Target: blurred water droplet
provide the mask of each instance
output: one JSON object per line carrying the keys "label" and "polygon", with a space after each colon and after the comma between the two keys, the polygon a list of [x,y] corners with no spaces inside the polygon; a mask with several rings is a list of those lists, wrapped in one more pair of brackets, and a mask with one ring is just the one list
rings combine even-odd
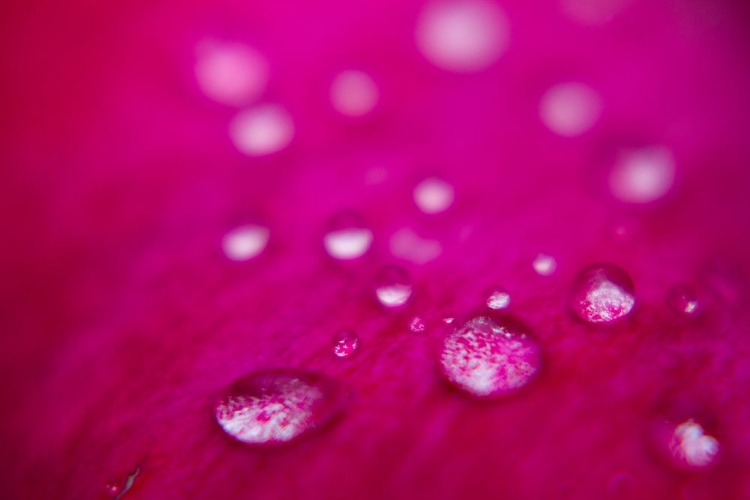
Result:
{"label": "blurred water droplet", "polygon": [[675,179],[675,163],[673,155],[669,149],[659,146],[653,146],[630,149],[624,149],[619,152],[609,173],[608,182],[609,188],[612,194],[617,200],[628,203],[641,204],[653,202],[665,196],[671,189]]}
{"label": "blurred water droplet", "polygon": [[386,266],[379,271],[375,277],[374,283],[376,296],[381,305],[388,308],[397,308],[406,304],[412,293],[412,286],[411,279],[406,271],[402,268],[398,266]]}
{"label": "blurred water droplet", "polygon": [[548,276],[552,274],[556,271],[557,267],[557,263],[554,257],[544,254],[538,254],[534,260],[532,264],[535,271],[538,274],[542,276]]}
{"label": "blurred water droplet", "polygon": [[553,132],[564,137],[573,137],[581,135],[591,129],[600,117],[603,106],[599,95],[592,89],[586,85],[576,82],[568,82],[554,85],[542,96],[539,109],[541,120]]}
{"label": "blurred water droplet", "polygon": [[442,212],[448,209],[454,201],[454,190],[452,186],[446,182],[438,178],[430,177],[422,181],[414,188],[413,195],[414,200],[418,207],[423,213],[430,214],[434,214]]}
{"label": "blurred water droplet", "polygon": [[409,327],[410,331],[417,334],[422,333],[426,330],[426,323],[422,318],[418,317],[414,317],[410,322]]}
{"label": "blurred water droplet", "polygon": [[241,261],[248,260],[260,254],[265,248],[269,239],[270,231],[265,227],[251,224],[237,227],[226,234],[222,241],[222,247],[225,254],[229,259],[236,261]]}
{"label": "blurred water droplet", "polygon": [[667,292],[666,301],[670,308],[681,316],[688,317],[695,317],[700,311],[699,303],[696,292],[689,285],[676,285]]}
{"label": "blurred water droplet", "polygon": [[422,238],[409,228],[403,228],[392,235],[389,242],[389,249],[394,256],[402,258],[417,264],[425,264],[439,257],[442,252],[442,247],[439,241]]}
{"label": "blurred water droplet", "polygon": [[502,396],[515,391],[527,385],[537,374],[541,365],[541,348],[525,326],[507,316],[476,316],[457,327],[445,338],[441,356],[441,363],[444,374],[451,383],[472,395],[480,397],[489,397]]}
{"label": "blurred water droplet", "polygon": [[336,357],[341,358],[346,358],[351,356],[358,350],[360,341],[356,334],[350,330],[342,330],[335,334],[332,341],[333,352]]}
{"label": "blurred water droplet", "polygon": [[358,214],[350,212],[342,212],[333,216],[328,224],[327,231],[324,237],[324,246],[328,254],[335,259],[344,260],[351,260],[356,259],[364,255],[371,246],[373,237],[372,233]]}
{"label": "blurred water droplet", "polygon": [[505,309],[509,307],[511,298],[508,292],[504,288],[500,287],[492,287],[487,293],[486,303],[488,308],[495,310]]}
{"label": "blurred water droplet", "polygon": [[364,116],[371,112],[375,107],[379,98],[379,91],[377,86],[373,79],[365,72],[354,70],[345,70],[338,74],[334,79],[331,85],[330,92],[330,98],[333,106],[337,111],[343,115],[351,117],[359,117]]}
{"label": "blurred water droplet", "polygon": [[416,42],[421,53],[434,65],[445,70],[461,73],[470,73],[480,71],[494,64],[506,50],[509,42],[509,29],[508,22],[504,13],[496,3],[485,0],[466,0],[459,2],[437,0],[427,4],[421,12],[416,29]]}
{"label": "blurred water droplet", "polygon": [[249,156],[265,156],[285,149],[292,141],[295,131],[294,123],[286,108],[276,104],[263,104],[248,109],[237,114],[230,124],[229,133],[232,141],[239,151]]}
{"label": "blurred water droplet", "polygon": [[239,43],[231,43],[212,41],[206,41],[197,46],[197,59],[195,67],[195,75],[199,86],[206,96],[220,103],[235,106],[246,105],[261,96],[266,87],[269,76],[269,68],[268,63],[262,54],[250,47]]}
{"label": "blurred water droplet", "polygon": [[635,303],[634,294],[634,288],[630,276],[620,267],[607,263],[596,263],[585,268],[575,277],[571,290],[569,302],[570,309],[582,320],[589,323],[610,323],[626,316],[631,312]]}
{"label": "blurred water droplet", "polygon": [[720,444],[718,440],[707,432],[703,425],[693,418],[689,418],[677,420],[662,418],[652,422],[650,433],[653,448],[656,452],[669,466],[678,471],[685,472],[695,472],[708,469],[716,465],[718,461],[720,452]]}
{"label": "blurred water droplet", "polygon": [[246,444],[279,444],[293,440],[325,424],[344,409],[345,396],[341,387],[334,380],[319,374],[294,370],[266,370],[249,374],[234,381],[217,401],[214,412],[218,425],[231,437]]}
{"label": "blurred water droplet", "polygon": [[454,322],[455,318],[453,317],[446,317],[442,319],[445,324],[450,324]]}

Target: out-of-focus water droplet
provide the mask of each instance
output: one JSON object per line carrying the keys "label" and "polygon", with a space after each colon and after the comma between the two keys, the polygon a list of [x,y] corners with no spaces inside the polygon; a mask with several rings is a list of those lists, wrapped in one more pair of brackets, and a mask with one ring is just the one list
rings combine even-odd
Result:
{"label": "out-of-focus water droplet", "polygon": [[410,331],[417,334],[425,332],[426,328],[426,324],[424,320],[420,317],[415,317],[410,320],[409,327]]}
{"label": "out-of-focus water droplet", "polygon": [[668,465],[678,471],[685,472],[695,472],[705,470],[715,466],[718,461],[720,453],[720,442],[706,430],[703,425],[693,418],[687,418],[683,420],[660,419],[653,422],[650,431],[650,437],[655,451]]}
{"label": "out-of-focus water droplet", "polygon": [[460,2],[441,0],[434,0],[425,6],[420,15],[415,33],[417,45],[422,54],[434,65],[445,70],[461,73],[469,73],[481,71],[494,64],[507,49],[509,38],[509,26],[505,14],[496,3],[486,0],[465,0]]}
{"label": "out-of-focus water droplet", "polygon": [[632,311],[635,303],[633,283],[629,275],[621,268],[609,263],[596,263],[585,268],[575,277],[571,290],[569,304],[570,308],[574,314],[584,321],[590,323],[610,323],[626,316]]}
{"label": "out-of-focus water droplet", "polygon": [[557,263],[554,257],[541,253],[537,255],[532,264],[532,266],[537,274],[544,276],[548,276],[552,274],[556,271],[557,267]]}
{"label": "out-of-focus water droplet", "polygon": [[458,326],[445,338],[441,356],[442,371],[451,383],[472,395],[480,397],[491,397],[502,396],[515,391],[527,385],[537,374],[541,365],[541,349],[539,344],[531,335],[528,329],[519,322],[508,317],[487,315],[475,317]]}
{"label": "out-of-focus water droplet", "polygon": [[405,305],[411,296],[413,287],[409,274],[402,268],[398,266],[386,266],[377,273],[374,281],[375,293],[377,298],[381,305],[388,308],[397,308]]}
{"label": "out-of-focus water droplet", "polygon": [[259,97],[265,90],[269,76],[269,66],[263,55],[251,47],[238,43],[211,41],[206,41],[197,46],[197,58],[195,68],[195,75],[199,86],[206,96],[220,103],[235,106],[242,106],[248,104]]}
{"label": "out-of-focus water droplet", "polygon": [[425,264],[439,257],[442,252],[442,247],[439,241],[423,238],[418,235],[410,228],[403,228],[392,235],[389,241],[389,249],[394,256],[410,261],[416,264]]}
{"label": "out-of-focus water droplet", "polygon": [[423,213],[430,214],[440,213],[448,209],[454,201],[454,189],[450,184],[440,179],[433,177],[422,180],[414,189],[413,197],[416,204]]}
{"label": "out-of-focus water droplet", "polygon": [[331,85],[330,92],[330,98],[334,109],[343,115],[351,117],[360,117],[368,114],[376,107],[379,97],[379,91],[377,86],[372,77],[363,71],[353,70],[345,70],[338,74],[334,79]]}
{"label": "out-of-focus water droplet", "polygon": [[345,358],[350,357],[358,350],[360,342],[358,337],[352,330],[341,330],[335,334],[332,340],[332,346],[334,355],[339,358]]}
{"label": "out-of-focus water droplet", "polygon": [[446,317],[442,319],[445,324],[450,324],[454,322],[455,320],[455,318],[453,317]]}
{"label": "out-of-focus water droplet", "polygon": [[602,110],[602,104],[601,99],[595,91],[586,85],[576,82],[567,82],[554,85],[543,95],[540,103],[539,112],[542,122],[553,132],[564,137],[573,137],[581,135],[591,129],[600,117]]}
{"label": "out-of-focus water droplet", "polygon": [[278,152],[286,148],[292,141],[295,131],[294,123],[289,113],[283,106],[276,104],[262,104],[243,111],[236,115],[230,124],[229,133],[232,141],[239,151],[249,156],[263,156]]}
{"label": "out-of-focus water droplet", "polygon": [[511,298],[509,293],[504,288],[500,287],[492,287],[487,293],[486,303],[489,308],[494,310],[498,310],[505,309],[509,307]]}
{"label": "out-of-focus water droplet", "polygon": [[343,410],[346,398],[343,389],[336,381],[320,374],[295,370],[266,370],[249,374],[234,381],[217,401],[214,412],[218,425],[231,437],[246,444],[279,444],[291,441],[325,424]]}
{"label": "out-of-focus water droplet", "polygon": [[700,311],[699,303],[696,292],[689,285],[676,285],[667,292],[666,301],[670,308],[680,315],[687,317],[695,317]]}
{"label": "out-of-focus water droplet", "polygon": [[674,158],[670,150],[661,146],[652,146],[630,149],[624,149],[619,152],[609,173],[608,182],[611,193],[617,200],[628,203],[641,204],[653,202],[662,198],[670,191],[674,183],[676,170]]}
{"label": "out-of-focus water droplet", "polygon": [[351,260],[356,259],[364,255],[369,249],[372,243],[373,237],[371,230],[367,227],[362,219],[358,214],[350,212],[343,212],[333,216],[328,224],[327,231],[324,237],[324,246],[328,254],[335,259],[344,260]]}
{"label": "out-of-focus water droplet", "polygon": [[258,225],[248,224],[236,228],[228,232],[222,239],[222,248],[226,256],[230,259],[236,261],[244,261],[255,257],[261,253],[265,248],[268,242],[270,233],[268,228]]}

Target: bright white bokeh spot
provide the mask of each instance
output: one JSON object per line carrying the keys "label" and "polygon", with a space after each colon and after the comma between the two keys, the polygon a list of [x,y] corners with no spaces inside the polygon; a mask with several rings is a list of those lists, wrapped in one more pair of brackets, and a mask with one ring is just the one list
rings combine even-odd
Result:
{"label": "bright white bokeh spot", "polygon": [[260,52],[248,46],[238,43],[226,43],[207,41],[199,45],[197,49],[197,58],[195,68],[195,75],[199,86],[206,96],[220,103],[235,106],[240,106],[248,104],[259,97],[265,90],[269,77],[269,68],[267,60]]}
{"label": "bright white bokeh spot", "polygon": [[540,117],[544,124],[555,133],[564,137],[573,137],[581,135],[593,127],[601,115],[602,103],[598,94],[591,88],[581,83],[573,82],[569,82],[553,85],[542,97],[539,109]]}
{"label": "bright white bokeh spot", "polygon": [[353,70],[346,70],[338,74],[333,81],[330,90],[330,96],[333,107],[340,113],[346,116],[355,117],[359,117],[369,114],[375,107],[379,98],[379,91],[377,86],[373,79],[365,72]]}
{"label": "bright white bokeh spot", "polygon": [[324,237],[324,245],[327,252],[331,257],[341,260],[350,260],[358,258],[365,254],[372,244],[373,236],[371,230],[364,228],[360,228],[352,227],[328,232]]}
{"label": "bright white bokeh spot", "polygon": [[676,460],[685,462],[689,467],[698,468],[704,468],[713,464],[717,457],[719,450],[719,442],[713,437],[704,433],[703,427],[692,419],[689,419],[676,427],[669,445],[670,451]]}
{"label": "bright white bokeh spot", "polygon": [[669,149],[656,146],[623,151],[619,156],[609,175],[609,187],[614,197],[621,201],[629,203],[647,203],[655,201],[661,198],[669,192],[675,180],[675,165],[673,156]]}
{"label": "bright white bokeh spot", "polygon": [[496,287],[490,291],[486,300],[486,303],[489,308],[495,310],[505,309],[509,307],[511,298],[508,292],[500,287]]}
{"label": "bright white bokeh spot", "polygon": [[248,156],[261,156],[271,154],[284,149],[289,145],[294,135],[294,124],[292,118],[284,107],[276,104],[263,104],[241,112],[233,119],[230,125],[230,136],[237,149]]}
{"label": "bright white bokeh spot", "polygon": [[628,0],[561,0],[561,9],[571,19],[581,24],[592,26],[605,24],[615,17],[625,6]]}
{"label": "bright white bokeh spot", "polygon": [[554,257],[544,254],[538,254],[534,260],[532,265],[535,271],[538,275],[547,276],[553,274],[557,268],[557,263]]}
{"label": "bright white bokeh spot", "polygon": [[414,188],[413,195],[414,201],[421,211],[427,214],[434,214],[442,212],[446,210],[452,205],[454,198],[454,189],[449,183],[437,178],[431,177],[422,181]]}
{"label": "bright white bokeh spot", "polygon": [[389,241],[389,249],[394,256],[410,261],[416,264],[424,264],[437,258],[442,252],[442,246],[438,241],[429,239],[422,238],[409,228],[405,228],[398,231],[392,235]]}
{"label": "bright white bokeh spot", "polygon": [[236,228],[226,234],[222,241],[222,247],[225,254],[229,259],[236,261],[241,261],[248,260],[260,254],[265,248],[268,242],[270,233],[268,228],[256,225],[245,225]]}
{"label": "bright white bokeh spot", "polygon": [[480,71],[494,64],[506,50],[509,42],[509,25],[504,13],[496,3],[486,0],[434,0],[426,5],[420,15],[416,30],[416,40],[418,48],[430,62],[441,69],[462,73],[468,73]]}

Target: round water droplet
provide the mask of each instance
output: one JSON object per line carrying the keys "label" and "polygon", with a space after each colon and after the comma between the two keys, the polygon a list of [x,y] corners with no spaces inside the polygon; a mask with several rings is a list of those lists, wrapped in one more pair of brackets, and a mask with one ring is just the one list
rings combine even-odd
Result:
{"label": "round water droplet", "polygon": [[212,41],[205,41],[197,47],[197,58],[195,68],[195,75],[199,86],[206,96],[220,103],[235,106],[240,106],[248,104],[260,96],[266,88],[269,75],[269,66],[263,55],[256,50],[243,44]]}
{"label": "round water droplet", "polygon": [[553,132],[564,137],[576,137],[591,129],[599,118],[602,110],[602,105],[600,97],[593,89],[581,83],[573,82],[568,82],[555,85],[548,90],[542,97],[539,110],[540,117],[544,124]]}
{"label": "round water droplet", "polygon": [[371,246],[373,237],[372,233],[358,214],[349,212],[342,212],[332,217],[328,225],[327,231],[324,237],[324,246],[328,254],[332,257],[339,260],[351,260],[356,259],[364,255]]}
{"label": "round water droplet", "polygon": [[443,180],[434,177],[430,177],[422,181],[414,188],[413,195],[414,201],[422,212],[428,214],[434,214],[442,212],[448,209],[454,201],[454,190],[452,186]]}
{"label": "round water droplet", "polygon": [[589,323],[610,323],[626,316],[631,312],[635,304],[634,289],[631,278],[622,268],[608,263],[597,263],[584,268],[576,277],[572,286],[569,302],[570,309],[582,320]]}
{"label": "round water droplet", "polygon": [[652,146],[620,150],[609,173],[608,182],[611,193],[617,200],[628,203],[639,204],[651,203],[665,196],[671,190],[675,177],[675,162],[671,151],[665,147],[659,146]]}
{"label": "round water droplet", "polygon": [[514,392],[528,384],[538,374],[541,364],[541,349],[539,344],[531,335],[528,329],[516,320],[503,316],[486,315],[475,317],[458,326],[445,338],[441,356],[442,371],[451,383],[472,395],[480,397],[493,397],[502,396]]}
{"label": "round water droplet", "polygon": [[334,380],[319,374],[295,370],[266,370],[249,374],[234,381],[217,401],[214,412],[218,424],[229,436],[241,442],[249,444],[278,444],[291,441],[325,424],[343,410],[345,400],[343,390]]}
{"label": "round water droplet", "polygon": [[657,455],[675,470],[683,472],[696,472],[711,468],[718,462],[720,451],[720,442],[708,432],[696,418],[675,419],[662,418],[652,422],[650,432],[651,444]]}
{"label": "round water droplet", "polygon": [[409,324],[409,328],[412,333],[420,334],[426,331],[426,324],[424,320],[420,317],[413,317]]}
{"label": "round water droplet", "polygon": [[505,309],[509,307],[510,303],[510,295],[504,288],[500,287],[492,287],[487,293],[486,303],[488,308],[495,310]]}
{"label": "round water droplet", "polygon": [[677,285],[668,291],[666,298],[667,303],[672,310],[685,317],[694,317],[700,312],[699,304],[696,292],[689,285]]}
{"label": "round water droplet", "polygon": [[343,358],[351,357],[358,349],[360,341],[356,334],[350,330],[342,330],[335,334],[332,341],[333,352],[336,357]]}
{"label": "round water droplet", "polygon": [[346,70],[338,74],[334,79],[331,85],[330,92],[330,96],[333,107],[344,116],[357,117],[365,116],[375,108],[379,98],[379,91],[377,85],[367,73],[361,71],[351,70]]}
{"label": "round water droplet", "polygon": [[241,112],[231,121],[229,131],[231,140],[239,151],[249,156],[265,156],[282,150],[290,144],[294,136],[294,123],[288,111],[280,105],[274,104],[262,104]]}
{"label": "round water droplet", "polygon": [[226,256],[230,259],[236,261],[245,261],[257,256],[265,249],[269,239],[269,232],[268,228],[262,226],[249,224],[237,227],[226,234],[222,241],[222,248]]}
{"label": "round water droplet", "polygon": [[412,292],[412,285],[411,280],[408,274],[403,268],[396,266],[386,266],[379,271],[375,278],[375,294],[380,304],[387,308],[397,308],[405,305],[411,296]]}
{"label": "round water droplet", "polygon": [[538,254],[534,260],[532,264],[533,268],[539,275],[544,276],[548,276],[552,274],[556,271],[557,267],[557,263],[554,257],[544,254]]}

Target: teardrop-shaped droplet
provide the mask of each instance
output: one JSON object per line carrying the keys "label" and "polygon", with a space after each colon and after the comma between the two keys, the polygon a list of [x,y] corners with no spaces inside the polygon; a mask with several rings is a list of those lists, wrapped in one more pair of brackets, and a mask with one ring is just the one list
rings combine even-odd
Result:
{"label": "teardrop-shaped droplet", "polygon": [[358,214],[351,212],[342,212],[333,216],[329,222],[324,237],[324,246],[328,254],[332,257],[339,260],[351,260],[356,259],[365,254],[372,244],[373,236],[371,230],[367,227],[362,219]]}
{"label": "teardrop-shaped droplet", "polygon": [[412,292],[412,284],[408,273],[402,268],[398,266],[386,266],[379,271],[375,278],[375,294],[380,304],[387,308],[397,308],[405,305],[411,296]]}
{"label": "teardrop-shaped droplet", "polygon": [[360,341],[356,334],[350,330],[341,330],[335,334],[332,340],[332,346],[334,355],[339,358],[347,358],[352,356],[356,352],[359,347]]}
{"label": "teardrop-shaped droplet", "polygon": [[474,396],[483,397],[493,397],[502,396],[515,391],[527,385],[538,374],[541,364],[541,349],[539,344],[532,336],[527,327],[512,318],[496,315],[482,315],[473,318],[458,326],[445,338],[441,356],[441,362],[443,373],[452,384]]}
{"label": "teardrop-shaped droplet", "polygon": [[680,419],[662,418],[656,420],[651,423],[650,436],[652,447],[660,458],[673,469],[682,472],[695,472],[705,470],[715,466],[718,461],[720,452],[720,444],[717,438],[710,433],[699,420],[693,417]]}
{"label": "teardrop-shaped droplet", "polygon": [[685,317],[695,317],[699,312],[699,304],[696,292],[689,285],[676,285],[666,294],[666,301],[670,308],[678,314]]}
{"label": "teardrop-shaped droplet", "polygon": [[332,379],[319,374],[302,371],[281,369],[255,372],[242,377],[232,383],[218,400],[215,407],[215,417],[219,425],[228,435],[237,440],[249,444],[278,444],[291,441],[325,424],[343,410],[345,399],[344,393],[340,385]]}
{"label": "teardrop-shaped droplet", "polygon": [[510,296],[508,292],[504,288],[500,287],[492,287],[487,293],[486,303],[488,308],[495,310],[499,310],[508,308],[510,304]]}
{"label": "teardrop-shaped droplet", "polygon": [[610,323],[626,316],[631,312],[635,304],[633,283],[629,275],[620,267],[607,263],[597,263],[584,268],[577,276],[572,285],[569,303],[570,309],[582,320],[589,323]]}

